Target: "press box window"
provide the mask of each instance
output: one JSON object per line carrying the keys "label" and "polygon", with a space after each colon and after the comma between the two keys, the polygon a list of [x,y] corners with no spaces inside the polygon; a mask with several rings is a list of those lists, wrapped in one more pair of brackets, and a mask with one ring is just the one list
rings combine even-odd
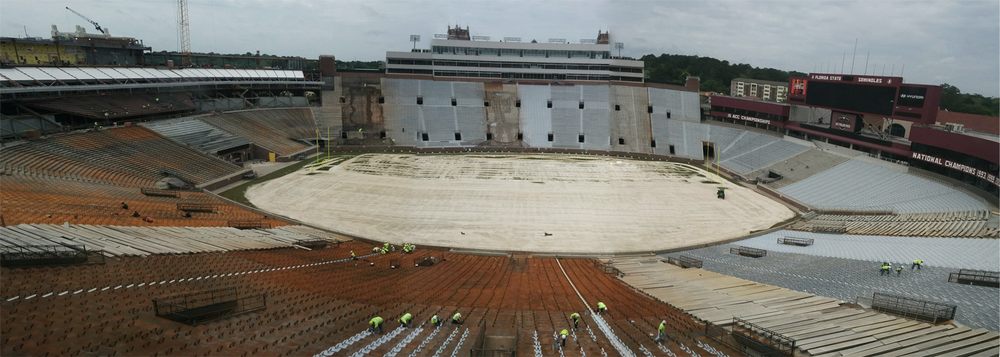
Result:
{"label": "press box window", "polygon": [[554,138],[554,137],[553,133],[548,133],[547,136],[547,140],[548,142],[552,142]]}
{"label": "press box window", "polygon": [[422,142],[423,141],[429,141],[429,134],[427,133],[421,133]]}
{"label": "press box window", "polygon": [[460,132],[455,132],[454,135],[455,140],[459,141],[462,140],[462,137]]}
{"label": "press box window", "polygon": [[620,137],[619,139],[618,137],[618,144],[621,145],[625,145],[625,141],[624,138]]}
{"label": "press box window", "polygon": [[580,109],[584,109],[585,105],[583,101],[580,101],[578,107]]}
{"label": "press box window", "polygon": [[547,108],[552,108],[552,102],[553,101],[549,100],[547,102]]}
{"label": "press box window", "polygon": [[346,98],[342,96],[340,97],[339,98],[339,102],[342,103],[346,103]]}
{"label": "press box window", "polygon": [[384,104],[385,102],[385,98],[383,96],[379,96],[381,97],[378,97],[378,103],[380,104]]}
{"label": "press box window", "polygon": [[515,107],[520,108],[521,106],[521,100],[519,99],[517,99],[515,103]]}
{"label": "press box window", "polygon": [[669,145],[669,154],[674,155],[675,153],[675,149],[674,145]]}
{"label": "press box window", "polygon": [[585,135],[583,134],[579,134],[578,137],[578,142],[580,143],[584,143],[585,141]]}
{"label": "press box window", "polygon": [[423,100],[422,96],[418,96],[416,99],[416,101],[417,105],[421,105],[423,104]]}
{"label": "press box window", "polygon": [[518,132],[517,136],[517,140],[523,140],[523,134],[522,132]]}
{"label": "press box window", "polygon": [[491,132],[487,132],[486,137],[487,140],[493,140],[493,134]]}
{"label": "press box window", "polygon": [[647,113],[653,113],[653,108],[650,104],[650,106],[647,106]]}
{"label": "press box window", "polygon": [[484,101],[484,107],[488,107],[490,106],[490,102],[488,101]]}
{"label": "press box window", "polygon": [[655,140],[651,140],[650,145],[650,147],[655,148],[656,148],[656,142]]}
{"label": "press box window", "polygon": [[454,98],[452,98],[451,101],[451,105],[453,106],[457,106],[457,100]]}
{"label": "press box window", "polygon": [[620,105],[616,104],[614,107],[615,112],[616,111],[620,111]]}

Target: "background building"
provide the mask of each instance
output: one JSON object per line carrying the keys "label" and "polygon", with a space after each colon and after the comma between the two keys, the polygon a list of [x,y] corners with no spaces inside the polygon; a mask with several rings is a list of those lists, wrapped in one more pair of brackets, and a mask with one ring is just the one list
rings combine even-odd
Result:
{"label": "background building", "polygon": [[151,49],[142,44],[140,40],[129,37],[114,37],[107,34],[96,34],[88,33],[78,25],[75,32],[61,32],[53,25],[51,38],[20,38],[4,37],[0,38],[0,63],[7,65],[71,65],[128,66],[143,65],[143,53]]}
{"label": "background building", "polygon": [[752,97],[767,101],[782,103],[786,102],[788,90],[788,83],[744,78],[736,78],[731,81],[730,95],[734,97]]}
{"label": "background building", "polygon": [[629,58],[617,57],[612,54],[613,45],[607,32],[599,32],[597,39],[570,43],[563,39],[550,39],[544,43],[534,40],[524,42],[519,38],[506,37],[501,41],[492,41],[487,36],[470,36],[467,28],[449,28],[448,34],[435,35],[430,49],[415,49],[409,52],[387,51],[386,74],[412,74],[439,77],[557,80],[618,81],[644,82],[644,62]]}

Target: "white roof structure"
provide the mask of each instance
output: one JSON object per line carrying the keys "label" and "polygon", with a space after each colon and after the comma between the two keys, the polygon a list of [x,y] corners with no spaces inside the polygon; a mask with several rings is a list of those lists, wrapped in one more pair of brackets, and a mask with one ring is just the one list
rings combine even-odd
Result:
{"label": "white roof structure", "polygon": [[206,69],[194,68],[166,69],[134,67],[14,67],[12,68],[0,68],[0,92],[16,92],[37,91],[38,87],[50,87],[59,88],[72,87],[78,89],[82,86],[93,85],[130,85],[153,84],[157,83],[194,84],[201,82],[294,82],[308,82],[302,70],[229,69]]}

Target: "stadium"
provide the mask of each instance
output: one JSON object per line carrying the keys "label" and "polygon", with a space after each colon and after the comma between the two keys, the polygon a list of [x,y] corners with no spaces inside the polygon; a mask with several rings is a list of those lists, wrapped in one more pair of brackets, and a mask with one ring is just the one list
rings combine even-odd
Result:
{"label": "stadium", "polygon": [[[384,72],[338,72],[333,56],[321,56],[311,69],[290,58],[264,66],[196,65],[232,59],[184,53],[111,64],[92,62],[84,50],[74,63],[23,63],[16,53],[0,71],[3,146],[0,151],[0,353],[7,355],[195,355],[622,356],[871,356],[875,355],[992,356],[1000,355],[1000,221],[997,204],[1000,132],[962,114],[939,111],[940,86],[906,83],[902,77],[817,73],[789,80],[787,104],[722,94],[701,95],[697,76],[677,85],[644,82],[642,61],[614,55],[609,33],[579,43],[496,41],[470,35],[468,28],[450,27],[425,49],[387,53]],[[4,54],[45,44],[4,41]],[[384,318],[384,329],[368,329],[374,316]],[[408,327],[397,321],[405,313],[416,318]],[[110,45],[100,51],[134,51]],[[879,271],[884,261],[898,270]]]}

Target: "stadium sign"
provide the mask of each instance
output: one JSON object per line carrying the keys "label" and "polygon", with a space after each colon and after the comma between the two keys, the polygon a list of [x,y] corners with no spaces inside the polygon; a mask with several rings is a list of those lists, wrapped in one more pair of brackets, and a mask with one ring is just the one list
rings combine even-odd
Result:
{"label": "stadium sign", "polygon": [[811,74],[809,79],[818,80],[840,81],[841,81],[843,77],[838,75],[829,75]]}
{"label": "stadium sign", "polygon": [[753,122],[760,123],[767,125],[771,124],[770,120],[762,119],[754,117],[736,114],[730,113],[726,113],[726,117],[731,119],[735,119]]}
{"label": "stadium sign", "polygon": [[996,186],[1000,186],[1000,181],[996,175],[970,166],[945,159],[920,153],[912,152],[911,158],[931,163],[958,171],[966,173],[987,181]]}
{"label": "stadium sign", "polygon": [[902,78],[898,77],[868,76],[842,75],[818,74],[810,74],[808,79],[823,81],[835,81],[852,82],[866,84],[870,84],[887,85],[889,86],[902,84]]}

